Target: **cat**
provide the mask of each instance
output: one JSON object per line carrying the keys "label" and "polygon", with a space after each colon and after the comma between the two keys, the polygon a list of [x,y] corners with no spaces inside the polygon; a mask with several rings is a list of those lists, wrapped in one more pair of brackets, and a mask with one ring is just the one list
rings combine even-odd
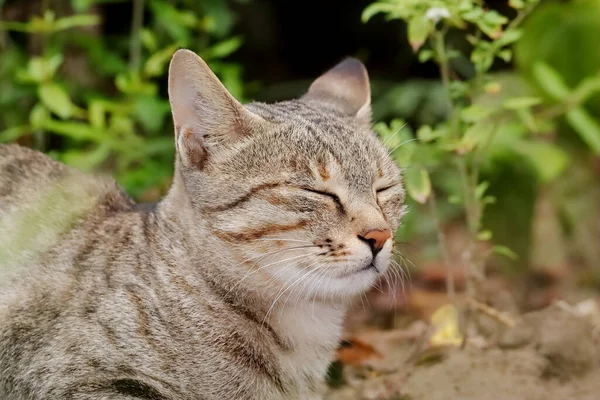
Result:
{"label": "cat", "polygon": [[254,103],[243,105],[236,101],[199,56],[182,48],[173,55],[169,68],[169,97],[174,122],[176,159],[173,183],[167,195],[153,207],[138,207],[111,179],[84,175],[35,151],[14,145],[0,146],[0,399],[149,400],[316,399],[339,340],[344,316],[351,302],[370,288],[389,268],[396,230],[405,211],[401,172],[371,129],[370,81],[363,63],[349,57],[316,79],[302,98],[272,104]]}

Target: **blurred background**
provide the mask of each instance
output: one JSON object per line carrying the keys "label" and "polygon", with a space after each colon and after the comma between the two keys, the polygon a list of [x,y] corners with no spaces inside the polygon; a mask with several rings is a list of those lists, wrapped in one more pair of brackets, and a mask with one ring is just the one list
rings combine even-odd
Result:
{"label": "blurred background", "polygon": [[522,309],[539,308],[560,297],[596,295],[600,286],[600,45],[600,2],[595,0],[494,1],[334,0],[326,1],[226,0],[0,0],[0,142],[18,142],[85,171],[110,174],[138,201],[156,201],[169,187],[173,164],[172,126],[166,90],[166,73],[171,54],[181,46],[199,53],[240,101],[278,101],[301,95],[313,79],[347,55],[361,58],[371,76],[375,127],[406,172],[410,211],[397,235],[400,252],[398,260],[412,276],[411,286],[388,285],[370,295],[372,307],[379,310],[406,309],[425,314],[445,301],[446,292],[468,290],[470,280],[477,281],[480,292],[510,289]]}

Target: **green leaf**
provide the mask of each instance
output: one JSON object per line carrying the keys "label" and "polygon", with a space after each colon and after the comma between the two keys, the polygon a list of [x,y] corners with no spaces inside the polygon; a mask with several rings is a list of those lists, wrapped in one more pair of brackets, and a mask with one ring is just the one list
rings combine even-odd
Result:
{"label": "green leaf", "polygon": [[92,171],[105,161],[109,157],[111,150],[109,143],[99,143],[92,151],[69,150],[63,153],[60,158],[62,162],[75,167],[83,171]]}
{"label": "green leaf", "polygon": [[371,19],[375,15],[381,13],[388,13],[399,7],[397,5],[389,3],[376,2],[366,7],[362,14],[361,19],[363,23],[364,23]]}
{"label": "green leaf", "polygon": [[43,104],[39,103],[32,109],[29,115],[29,119],[32,129],[37,130],[42,129],[46,121],[50,119],[50,114],[47,108]]}
{"label": "green leaf", "polygon": [[418,58],[419,62],[424,63],[434,58],[435,54],[432,49],[422,49],[419,51]]}
{"label": "green leaf", "polygon": [[502,50],[497,53],[497,57],[501,59],[507,63],[511,61],[512,59],[513,54],[512,50],[508,49],[503,49],[505,50]]}
{"label": "green leaf", "polygon": [[145,48],[151,52],[155,52],[158,48],[158,45],[156,36],[151,30],[147,28],[143,28],[140,32],[140,39]]}
{"label": "green leaf", "polygon": [[28,62],[26,71],[20,71],[17,75],[17,79],[23,82],[30,83],[39,83],[51,80],[63,61],[63,56],[58,53],[48,58],[40,57],[32,57]]}
{"label": "green leaf", "polygon": [[490,11],[486,11],[483,17],[483,20],[487,23],[491,25],[503,25],[507,23],[508,23],[508,18],[498,12],[494,10],[488,10]]}
{"label": "green leaf", "polygon": [[478,144],[482,142],[490,136],[493,132],[496,127],[496,125],[492,123],[482,121],[473,125],[467,129],[460,141],[458,145],[453,149],[459,154],[465,154],[471,152]]}
{"label": "green leaf", "polygon": [[21,126],[16,126],[5,130],[0,132],[0,143],[9,143],[15,141],[24,135],[30,132],[30,127],[25,125]]}
{"label": "green leaf", "polygon": [[537,62],[533,67],[532,73],[534,77],[546,93],[550,95],[554,100],[559,101],[569,95],[570,89],[566,84],[560,74],[553,68],[543,62]]}
{"label": "green leaf", "polygon": [[595,154],[600,155],[600,126],[596,120],[590,116],[588,112],[580,106],[566,113],[566,119],[570,126],[578,133],[581,138]]}
{"label": "green leaf", "polygon": [[524,109],[532,107],[541,103],[543,99],[536,97],[517,97],[511,98],[506,100],[503,104],[504,108],[512,110]]}
{"label": "green leaf", "polygon": [[502,255],[512,260],[517,260],[519,257],[516,253],[509,248],[505,246],[500,245],[496,245],[492,247],[492,251],[497,254]]}
{"label": "green leaf", "polygon": [[516,42],[521,38],[523,33],[522,30],[518,29],[511,29],[503,32],[501,37],[495,41],[495,45],[499,47],[507,46],[508,45]]}
{"label": "green leaf", "polygon": [[147,60],[144,65],[144,72],[146,76],[150,77],[154,77],[163,75],[166,71],[166,67],[171,58],[178,47],[177,45],[171,45],[153,54]]}
{"label": "green leaf", "polygon": [[134,107],[136,118],[144,127],[146,129],[152,132],[155,132],[162,128],[164,123],[165,118],[169,112],[170,108],[168,101],[152,96],[142,96],[135,99]]}
{"label": "green leaf", "polygon": [[421,142],[429,142],[435,139],[437,136],[429,125],[422,125],[417,131],[417,136]]}
{"label": "green leaf", "polygon": [[51,111],[60,117],[66,119],[72,116],[75,110],[74,104],[72,103],[68,94],[63,87],[56,83],[48,83],[38,87],[38,95],[42,103]]}
{"label": "green leaf", "polygon": [[243,42],[241,37],[234,37],[217,43],[201,53],[202,57],[207,60],[218,58],[223,58],[228,56],[234,52],[239,49]]}
{"label": "green leaf", "polygon": [[424,204],[427,202],[431,194],[432,189],[429,174],[424,168],[409,168],[405,170],[404,175],[405,183],[409,196],[419,203]]}
{"label": "green leaf", "polygon": [[100,23],[100,19],[97,15],[91,14],[80,14],[66,17],[65,17],[55,21],[54,26],[54,30],[57,31],[65,30],[76,27],[84,27],[96,25]]}
{"label": "green leaf", "polygon": [[517,9],[521,9],[525,7],[525,5],[524,0],[509,0],[509,6],[512,8]]}
{"label": "green leaf", "polygon": [[479,200],[482,199],[486,191],[489,187],[489,182],[487,181],[481,181],[483,182],[479,183],[475,189],[476,198]]}
{"label": "green leaf", "polygon": [[28,23],[19,22],[11,21],[0,21],[0,30],[14,31],[19,32],[29,32],[27,33],[33,32],[30,24]]}
{"label": "green leaf", "polygon": [[88,116],[91,126],[98,129],[104,129],[106,125],[105,112],[105,106],[102,101],[92,100],[88,106]]}
{"label": "green leaf", "polygon": [[424,18],[412,18],[408,23],[408,39],[413,51],[417,51],[425,42],[433,27],[430,21]]}
{"label": "green leaf", "polygon": [[92,127],[84,123],[63,121],[59,121],[50,119],[44,123],[44,129],[60,135],[66,136],[76,140],[91,140],[97,142],[102,142],[102,135]]}
{"label": "green leaf", "polygon": [[461,204],[461,198],[457,195],[450,195],[448,198],[448,203],[457,205],[460,204]]}
{"label": "green leaf", "polygon": [[479,104],[473,104],[461,110],[460,114],[461,118],[464,122],[471,123],[477,122],[485,118],[491,114],[492,110]]}
{"label": "green leaf", "polygon": [[538,176],[543,183],[551,182],[557,178],[565,171],[569,164],[569,158],[566,152],[552,143],[539,141],[522,141],[516,146],[515,150],[525,156],[537,172]]}
{"label": "green leaf", "polygon": [[485,230],[480,232],[479,232],[476,237],[477,240],[480,241],[488,241],[492,239],[492,232],[489,230]]}
{"label": "green leaf", "polygon": [[536,133],[540,131],[540,130],[532,110],[525,108],[516,110],[516,114],[523,123],[531,132]]}
{"label": "green leaf", "polygon": [[73,8],[76,12],[80,12],[87,11],[94,2],[94,0],[71,0],[71,5],[72,3]]}

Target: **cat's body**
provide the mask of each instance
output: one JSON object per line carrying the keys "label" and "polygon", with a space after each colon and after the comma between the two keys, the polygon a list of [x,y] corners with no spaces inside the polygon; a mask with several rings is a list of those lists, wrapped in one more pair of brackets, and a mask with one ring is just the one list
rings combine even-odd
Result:
{"label": "cat's body", "polygon": [[[365,291],[388,265],[392,244],[391,232],[400,220],[403,197],[397,170],[364,122],[355,115],[359,107],[341,93],[342,109],[323,97],[323,77],[314,84],[306,98],[274,105],[252,104],[243,109],[226,95],[202,62],[189,52],[178,52],[171,67],[170,91],[175,121],[178,158],[173,186],[167,196],[154,208],[143,209],[135,205],[112,181],[86,177],[36,152],[15,146],[0,146],[0,231],[2,237],[0,269],[0,398],[4,400],[47,399],[182,399],[314,399],[338,340],[348,300]],[[351,84],[358,67],[345,65]],[[49,201],[54,205],[40,214],[37,210]]]}

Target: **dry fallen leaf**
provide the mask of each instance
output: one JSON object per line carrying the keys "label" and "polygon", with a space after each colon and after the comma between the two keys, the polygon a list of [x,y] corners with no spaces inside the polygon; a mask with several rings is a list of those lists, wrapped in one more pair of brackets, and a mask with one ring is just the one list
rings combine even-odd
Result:
{"label": "dry fallen leaf", "polygon": [[337,359],[346,365],[357,366],[361,366],[368,360],[376,358],[382,358],[382,355],[371,345],[356,338],[353,338],[342,341],[342,345],[337,352]]}
{"label": "dry fallen leaf", "polygon": [[459,328],[458,312],[455,306],[451,304],[446,304],[441,307],[431,316],[430,320],[434,330],[434,331],[428,343],[433,347],[442,346],[459,346],[463,343],[463,338]]}

